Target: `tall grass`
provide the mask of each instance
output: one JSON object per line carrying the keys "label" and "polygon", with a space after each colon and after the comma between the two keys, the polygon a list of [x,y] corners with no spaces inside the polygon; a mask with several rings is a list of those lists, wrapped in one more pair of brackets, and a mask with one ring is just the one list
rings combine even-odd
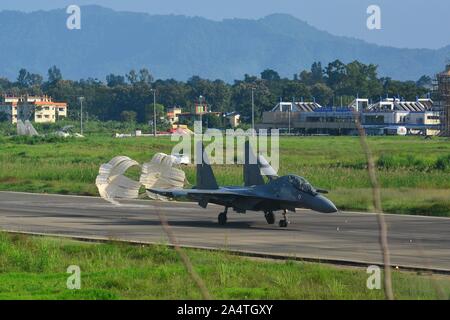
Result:
{"label": "tall grass", "polygon": [[[200,299],[199,291],[188,275],[176,252],[166,246],[133,246],[122,244],[92,244],[60,239],[12,235],[1,233],[0,241],[0,299]],[[220,299],[383,299],[382,290],[367,290],[366,285],[367,275],[364,269],[346,269],[310,263],[261,261],[257,261],[220,252],[215,253],[199,250],[185,250],[197,271],[214,297]],[[395,294],[398,299],[439,299],[430,277],[398,272],[394,272],[393,277]],[[78,265],[81,270],[81,290],[68,290],[66,286],[67,275],[66,270],[69,265]],[[450,280],[446,277],[436,279],[446,295],[450,295]]]}

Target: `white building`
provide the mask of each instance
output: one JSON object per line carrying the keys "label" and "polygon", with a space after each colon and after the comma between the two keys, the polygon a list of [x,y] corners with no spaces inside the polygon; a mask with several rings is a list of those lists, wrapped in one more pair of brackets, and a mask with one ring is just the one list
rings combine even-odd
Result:
{"label": "white building", "polygon": [[27,120],[31,118],[37,123],[55,123],[59,118],[63,117],[63,118],[67,117],[68,113],[67,103],[56,102],[52,101],[51,97],[45,96],[22,96],[20,97],[4,95],[0,101],[0,112],[4,113],[12,123],[16,124],[18,119]]}

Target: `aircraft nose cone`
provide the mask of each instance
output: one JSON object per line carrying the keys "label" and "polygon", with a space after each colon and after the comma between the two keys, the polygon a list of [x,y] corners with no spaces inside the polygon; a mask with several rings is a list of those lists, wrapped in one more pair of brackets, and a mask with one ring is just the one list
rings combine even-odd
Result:
{"label": "aircraft nose cone", "polygon": [[334,213],[338,211],[335,205],[330,200],[325,197],[321,195],[317,195],[315,201],[314,208],[311,208],[314,210],[323,213]]}

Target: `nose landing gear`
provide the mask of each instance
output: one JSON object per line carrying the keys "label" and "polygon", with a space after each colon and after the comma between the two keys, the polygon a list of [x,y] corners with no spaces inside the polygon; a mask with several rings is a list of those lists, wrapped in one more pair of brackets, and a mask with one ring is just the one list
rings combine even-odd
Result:
{"label": "nose landing gear", "polygon": [[224,212],[220,213],[218,216],[218,221],[219,225],[225,225],[227,222],[227,215],[228,207],[225,207],[225,208]]}
{"label": "nose landing gear", "polygon": [[288,226],[289,222],[290,221],[288,221],[286,216],[287,212],[285,209],[283,212],[283,219],[279,221],[279,227],[284,228],[286,228]]}

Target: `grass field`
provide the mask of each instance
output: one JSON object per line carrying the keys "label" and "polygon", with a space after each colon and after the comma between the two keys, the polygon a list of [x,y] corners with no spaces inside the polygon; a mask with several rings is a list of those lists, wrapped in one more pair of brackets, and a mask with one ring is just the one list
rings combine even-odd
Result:
{"label": "grass field", "polygon": [[[105,136],[93,135],[81,140],[74,139],[13,137],[0,139],[0,190],[40,192],[67,194],[98,195],[94,182],[100,165],[117,155],[126,155],[142,163],[149,160],[155,152],[170,153],[174,143],[168,137],[118,139]],[[383,206],[386,212],[395,213],[450,216],[450,143],[448,139],[434,138],[428,141],[420,137],[369,137],[368,141],[377,162],[378,177],[382,187]],[[301,175],[308,179],[314,186],[329,189],[329,196],[341,210],[372,210],[371,194],[365,159],[360,146],[358,137],[281,137],[280,142],[280,174],[292,173]],[[215,166],[215,172],[220,185],[242,184],[242,166]],[[195,171],[193,166],[185,168],[190,183],[195,184]]]}
{"label": "grass field", "polygon": [[[189,276],[176,251],[165,246],[134,246],[123,244],[104,244],[88,243],[56,238],[48,238],[0,233],[0,299],[201,299],[201,294]],[[185,251],[190,258],[196,271],[200,275],[213,298],[220,299],[384,299],[383,290],[369,290],[366,286],[368,275],[363,269],[348,269],[325,265],[289,261],[279,262],[260,260],[256,261],[222,252],[211,252],[191,249]],[[396,299],[448,299],[450,295],[450,278],[443,276],[429,276],[393,271],[393,286]],[[81,270],[81,290],[68,290],[66,284],[69,275],[65,272],[70,265],[78,265]]]}

